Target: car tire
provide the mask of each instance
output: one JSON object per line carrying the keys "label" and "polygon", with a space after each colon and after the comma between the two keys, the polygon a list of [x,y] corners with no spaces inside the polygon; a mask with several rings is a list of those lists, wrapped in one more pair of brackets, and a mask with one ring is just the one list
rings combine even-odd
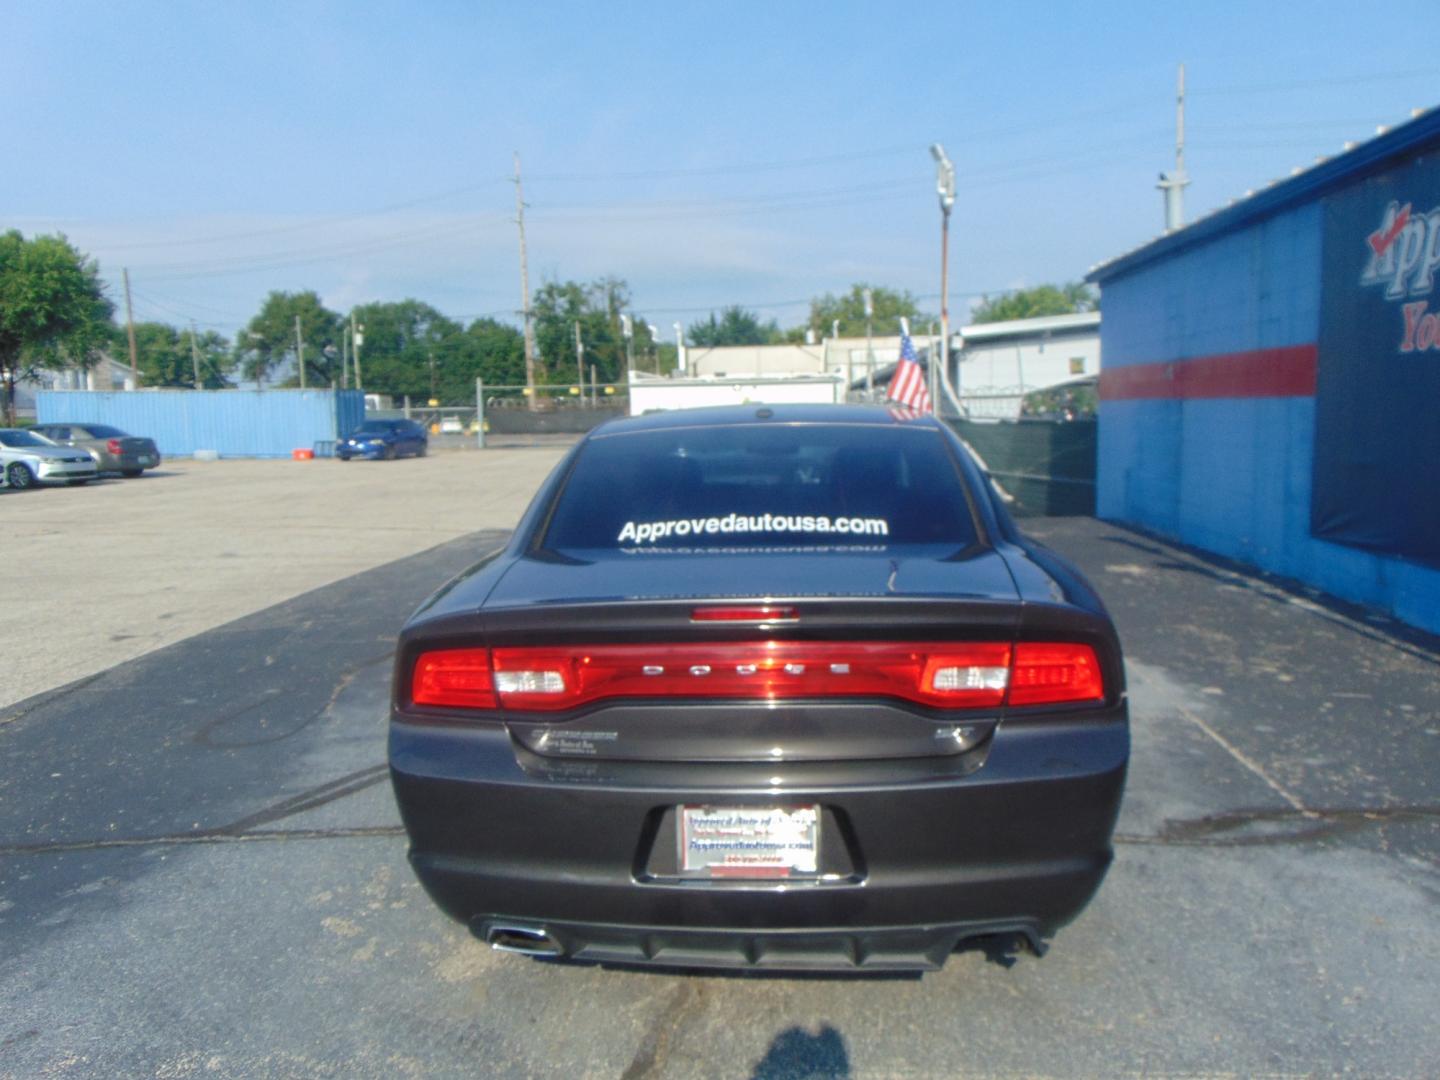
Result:
{"label": "car tire", "polygon": [[121,471],[121,475],[126,478],[134,478],[139,477],[143,474],[143,469],[126,469]]}
{"label": "car tire", "polygon": [[387,445],[383,453],[384,460],[391,461],[395,460],[397,456],[397,452],[395,446],[393,445]]}
{"label": "car tire", "polygon": [[13,462],[6,470],[7,483],[10,488],[18,490],[25,490],[35,486],[35,476],[27,466],[20,462]]}
{"label": "car tire", "polygon": [[76,479],[68,481],[69,486],[83,486],[89,483],[91,478],[86,478],[84,479]]}
{"label": "car tire", "polygon": [[428,445],[423,444],[416,450],[416,457],[426,457],[428,453]]}
{"label": "car tire", "polygon": [[338,460],[342,462],[348,462],[350,459],[350,455],[346,454],[336,454]]}

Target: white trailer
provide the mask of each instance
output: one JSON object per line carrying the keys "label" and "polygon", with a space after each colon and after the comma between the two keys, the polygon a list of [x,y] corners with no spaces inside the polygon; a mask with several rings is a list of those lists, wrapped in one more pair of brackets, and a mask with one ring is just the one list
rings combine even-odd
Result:
{"label": "white trailer", "polygon": [[668,378],[631,371],[629,390],[630,415],[638,415],[658,411],[738,404],[837,403],[844,400],[843,376],[833,374],[818,374],[781,377],[720,377]]}

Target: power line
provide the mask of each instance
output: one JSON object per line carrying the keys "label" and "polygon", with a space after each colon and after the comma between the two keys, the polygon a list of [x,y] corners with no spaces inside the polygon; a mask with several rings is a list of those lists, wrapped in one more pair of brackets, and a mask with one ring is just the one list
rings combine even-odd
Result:
{"label": "power line", "polygon": [[529,177],[533,181],[583,181],[626,180],[698,176],[728,175],[809,167],[817,165],[896,156],[900,154],[918,153],[923,147],[909,144],[873,150],[851,152],[797,159],[690,168],[609,172],[539,174]]}
{"label": "power line", "polygon": [[345,215],[318,218],[283,226],[278,226],[255,230],[163,241],[141,241],[116,245],[112,250],[128,251],[134,249],[196,245],[293,233],[363,219],[446,199],[487,188],[490,184],[472,184],[443,192],[421,196],[369,210]]}
{"label": "power line", "polygon": [[1216,95],[1262,93],[1395,81],[1425,77],[1433,78],[1437,73],[1434,68],[1309,80],[1281,83],[1260,83],[1223,85],[1196,89],[1189,92],[1198,95]]}
{"label": "power line", "polygon": [[308,254],[303,252],[269,253],[220,261],[174,264],[147,268],[148,279],[161,281],[249,274],[325,263],[458,236],[493,225],[489,220],[462,226],[448,222],[419,233],[392,238],[388,241],[335,248],[321,254]]}

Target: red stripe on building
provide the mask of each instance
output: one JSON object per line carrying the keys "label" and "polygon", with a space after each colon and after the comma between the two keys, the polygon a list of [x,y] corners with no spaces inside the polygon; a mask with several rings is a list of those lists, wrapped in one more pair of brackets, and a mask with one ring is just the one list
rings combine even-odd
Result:
{"label": "red stripe on building", "polygon": [[1098,382],[1101,400],[1148,399],[1235,398],[1314,396],[1316,384],[1317,346],[1312,344],[1191,358],[1183,360],[1103,369]]}

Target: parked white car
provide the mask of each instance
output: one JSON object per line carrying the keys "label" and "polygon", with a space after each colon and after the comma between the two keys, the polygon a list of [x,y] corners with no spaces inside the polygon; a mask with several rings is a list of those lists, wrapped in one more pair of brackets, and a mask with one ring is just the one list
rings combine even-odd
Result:
{"label": "parked white car", "polygon": [[0,428],[0,466],[9,487],[22,490],[38,484],[83,484],[96,477],[98,472],[94,459],[86,452],[61,446],[45,437],[23,429]]}

